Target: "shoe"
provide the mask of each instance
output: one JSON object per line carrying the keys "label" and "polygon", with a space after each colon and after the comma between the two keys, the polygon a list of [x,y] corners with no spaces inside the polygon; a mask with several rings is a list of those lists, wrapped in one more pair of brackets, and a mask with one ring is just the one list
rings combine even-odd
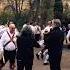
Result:
{"label": "shoe", "polygon": [[48,65],[50,63],[43,63],[43,65]]}
{"label": "shoe", "polygon": [[37,59],[39,60],[39,56],[40,55],[36,54]]}
{"label": "shoe", "polygon": [[48,63],[43,63],[43,65],[48,65],[50,63],[46,62]]}

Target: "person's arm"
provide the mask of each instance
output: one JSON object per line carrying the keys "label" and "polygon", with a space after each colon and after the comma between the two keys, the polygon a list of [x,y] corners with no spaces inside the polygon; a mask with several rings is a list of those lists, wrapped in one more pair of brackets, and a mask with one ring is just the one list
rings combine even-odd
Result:
{"label": "person's arm", "polygon": [[40,47],[40,46],[38,42],[36,40],[34,36],[34,33],[31,37],[32,39],[33,47],[41,48]]}
{"label": "person's arm", "polygon": [[40,46],[38,42],[34,39],[33,41],[34,43],[34,47],[40,48]]}
{"label": "person's arm", "polygon": [[4,46],[3,48],[4,44],[6,35],[6,32],[4,32],[0,40],[0,50],[4,51],[3,50]]}
{"label": "person's arm", "polygon": [[21,44],[21,38],[19,36],[16,41],[17,44],[17,48],[20,48]]}

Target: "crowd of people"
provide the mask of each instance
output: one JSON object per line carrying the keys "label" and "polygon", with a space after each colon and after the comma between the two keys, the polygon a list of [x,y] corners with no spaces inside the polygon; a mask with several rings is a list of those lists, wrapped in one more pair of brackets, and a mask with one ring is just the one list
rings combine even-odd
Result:
{"label": "crowd of people", "polygon": [[70,29],[67,34],[66,32],[66,29],[63,27],[65,26],[61,27],[61,21],[58,19],[54,19],[52,20],[47,22],[47,23],[46,27],[42,29],[38,24],[38,22],[29,22],[24,24],[20,32],[18,30],[16,27],[16,26],[13,21],[7,22],[9,23],[5,26],[6,25],[0,25],[0,70],[2,70],[2,67],[5,66],[5,65],[8,60],[10,64],[9,65],[10,70],[14,70],[15,66],[15,58],[17,61],[17,70],[23,70],[25,67],[25,70],[32,70],[34,55],[34,51],[33,47],[42,48],[37,54],[36,52],[36,56],[39,61],[40,57],[39,59],[40,55],[43,60],[44,65],[48,64],[49,62],[50,66],[50,70],[61,70],[60,64],[61,62],[62,50],[64,45],[63,43],[65,38],[67,43],[69,46],[70,44],[70,39],[69,41],[70,34]]}

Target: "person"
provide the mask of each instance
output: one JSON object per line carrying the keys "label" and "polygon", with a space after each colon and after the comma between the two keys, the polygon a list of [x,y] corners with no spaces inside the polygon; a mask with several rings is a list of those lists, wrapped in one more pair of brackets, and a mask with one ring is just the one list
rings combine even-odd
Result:
{"label": "person", "polygon": [[43,49],[39,52],[36,54],[37,59],[39,59],[40,54],[41,56],[41,57],[43,60],[43,64],[46,65],[49,63],[48,60],[49,59],[48,50],[49,49],[45,48],[45,45],[47,47],[46,43],[46,39],[48,36],[48,34],[52,28],[52,24],[51,21],[48,21],[47,25],[41,32],[41,38],[43,42]]}
{"label": "person", "polygon": [[9,26],[5,32],[3,34],[0,40],[0,48],[1,46],[4,51],[4,55],[5,63],[2,62],[1,64],[3,65],[0,67],[1,68],[5,65],[8,60],[9,60],[10,64],[10,69],[13,70],[14,70],[15,64],[16,50],[16,38],[17,40],[16,36],[18,35],[16,31],[15,30],[16,26],[15,26],[14,22],[11,22],[9,25]]}
{"label": "person", "polygon": [[70,48],[70,30],[69,30],[66,37],[67,42],[67,46],[69,50]]}
{"label": "person", "polygon": [[30,25],[25,26],[23,29],[22,27],[22,31],[19,33],[21,33],[19,37],[17,39],[17,50],[18,48],[17,53],[17,70],[23,70],[25,66],[25,70],[32,70],[33,60],[34,56],[34,52],[33,47],[40,47],[40,46],[37,42],[34,37],[34,33],[33,33],[31,28]]}
{"label": "person", "polygon": [[29,21],[28,25],[30,26],[33,33],[35,36],[35,32],[34,21]]}
{"label": "person", "polygon": [[61,63],[61,59],[63,46],[64,37],[64,33],[61,29],[60,31],[61,21],[58,19],[53,19],[52,21],[52,25],[53,29],[49,32],[48,39],[47,37],[46,43],[48,47],[49,60],[50,66],[50,70],[61,70],[60,63]]}
{"label": "person", "polygon": [[33,23],[36,25],[34,25],[35,31],[35,38],[38,42],[41,38],[41,28],[38,24],[38,22]]}
{"label": "person", "polygon": [[43,29],[42,33],[46,32],[44,31],[50,32],[50,29],[52,29],[52,22],[50,21],[48,21],[47,26]]}
{"label": "person", "polygon": [[6,31],[6,27],[4,25],[0,25],[0,40],[2,36],[2,34]]}

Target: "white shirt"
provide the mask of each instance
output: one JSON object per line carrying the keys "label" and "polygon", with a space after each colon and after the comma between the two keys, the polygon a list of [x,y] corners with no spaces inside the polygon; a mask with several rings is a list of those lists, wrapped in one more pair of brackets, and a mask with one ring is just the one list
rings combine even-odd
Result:
{"label": "white shirt", "polygon": [[44,35],[45,31],[50,32],[50,28],[51,30],[52,26],[46,26],[41,32],[42,40],[44,37]]}
{"label": "white shirt", "polygon": [[46,26],[43,31],[44,34],[45,31],[50,32],[50,29],[53,27],[51,26]]}
{"label": "white shirt", "polygon": [[[10,38],[8,34],[7,33],[8,30],[8,32],[12,38],[13,34],[10,33],[9,28],[7,31],[4,32],[1,38],[0,43],[0,49],[1,47],[4,48],[6,50],[11,51],[16,49],[16,45],[12,42],[11,42],[4,47],[6,48],[2,47],[9,41],[10,41]],[[16,44],[16,38],[17,40],[16,36],[16,32],[15,32],[13,40]]]}
{"label": "white shirt", "polygon": [[2,26],[0,26],[0,38],[1,38],[3,33],[6,31],[6,27]]}
{"label": "white shirt", "polygon": [[70,30],[69,30],[66,37],[69,38],[70,36]]}
{"label": "white shirt", "polygon": [[35,34],[40,34],[41,32],[41,27],[37,25],[33,27],[35,28]]}

